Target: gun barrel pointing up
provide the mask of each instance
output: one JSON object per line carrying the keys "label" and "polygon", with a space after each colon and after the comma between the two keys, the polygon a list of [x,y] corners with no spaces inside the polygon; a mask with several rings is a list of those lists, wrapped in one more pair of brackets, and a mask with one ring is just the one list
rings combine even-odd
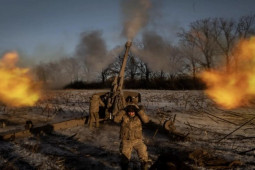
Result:
{"label": "gun barrel pointing up", "polygon": [[125,45],[126,48],[122,64],[121,69],[119,73],[119,90],[122,90],[124,78],[125,67],[126,67],[128,56],[130,48],[132,44],[132,43],[131,41],[127,41]]}

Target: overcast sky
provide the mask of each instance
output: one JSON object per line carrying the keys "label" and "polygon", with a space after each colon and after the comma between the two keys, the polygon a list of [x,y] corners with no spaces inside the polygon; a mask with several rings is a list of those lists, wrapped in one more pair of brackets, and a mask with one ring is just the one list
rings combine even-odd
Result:
{"label": "overcast sky", "polygon": [[[73,55],[80,38],[80,34],[85,31],[100,30],[106,43],[108,48],[110,49],[117,45],[123,45],[127,39],[120,36],[122,31],[122,19],[123,15],[120,6],[121,0],[0,0],[0,54],[9,50],[18,50],[31,57],[36,58],[37,62],[51,56],[53,60],[58,55]],[[154,5],[151,14],[153,17],[146,29],[154,30],[167,37],[173,43],[176,39],[175,35],[181,27],[187,27],[189,23],[198,19],[213,17],[238,18],[243,15],[254,14],[255,4],[255,0],[154,0]],[[135,38],[139,38],[139,33]]]}

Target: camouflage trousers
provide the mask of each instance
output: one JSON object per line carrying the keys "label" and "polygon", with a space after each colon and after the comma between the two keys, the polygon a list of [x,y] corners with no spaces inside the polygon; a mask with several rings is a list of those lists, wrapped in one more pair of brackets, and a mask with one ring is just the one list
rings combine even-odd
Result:
{"label": "camouflage trousers", "polygon": [[91,112],[93,113],[90,113],[89,123],[89,127],[92,128],[94,123],[95,123],[97,128],[99,127],[99,113],[95,112]]}
{"label": "camouflage trousers", "polygon": [[136,150],[136,151],[141,162],[146,162],[148,161],[148,157],[147,148],[142,139],[137,139],[133,140],[122,140],[121,143],[120,147],[120,151],[122,155],[123,156],[128,160],[132,159],[131,158],[132,151],[133,149]]}

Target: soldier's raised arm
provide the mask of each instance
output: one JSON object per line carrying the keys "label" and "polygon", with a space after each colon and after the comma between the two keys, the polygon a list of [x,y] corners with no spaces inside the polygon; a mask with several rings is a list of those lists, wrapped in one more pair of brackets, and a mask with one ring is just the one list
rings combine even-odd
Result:
{"label": "soldier's raised arm", "polygon": [[106,107],[105,106],[104,102],[100,99],[99,98],[99,103],[102,107]]}
{"label": "soldier's raised arm", "polygon": [[114,118],[114,122],[119,123],[121,122],[123,117],[125,113],[125,110],[122,110],[118,112]]}
{"label": "soldier's raised arm", "polygon": [[143,123],[148,123],[149,121],[149,117],[148,116],[142,108],[141,110],[139,110],[138,114],[140,118]]}

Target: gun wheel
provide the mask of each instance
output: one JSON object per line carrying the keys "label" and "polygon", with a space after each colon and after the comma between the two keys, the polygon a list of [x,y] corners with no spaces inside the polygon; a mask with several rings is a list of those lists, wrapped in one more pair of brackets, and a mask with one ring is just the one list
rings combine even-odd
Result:
{"label": "gun wheel", "polygon": [[174,125],[174,122],[171,120],[166,120],[164,123],[163,127],[167,130],[170,131],[174,131],[176,129]]}

